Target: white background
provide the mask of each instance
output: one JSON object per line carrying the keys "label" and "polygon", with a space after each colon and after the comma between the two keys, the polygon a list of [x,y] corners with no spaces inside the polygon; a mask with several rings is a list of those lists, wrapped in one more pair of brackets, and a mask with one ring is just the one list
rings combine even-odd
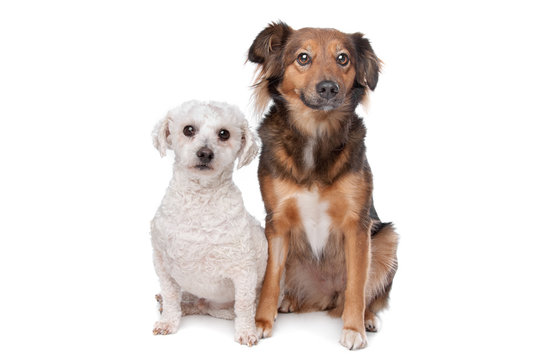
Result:
{"label": "white background", "polygon": [[[0,290],[0,357],[4,359],[187,358],[258,358],[327,357],[453,359],[501,355],[522,359],[539,357],[538,232],[539,201],[538,142],[540,68],[538,12],[532,2],[428,1],[270,1],[263,2],[63,1],[3,1],[0,6]],[[150,134],[155,123],[170,109],[189,99],[214,99],[238,104],[256,127],[250,106],[250,87],[254,66],[244,64],[250,43],[268,22],[281,19],[293,27],[334,27],[346,32],[364,32],[385,65],[366,117],[368,154],[374,174],[376,206],[382,220],[394,222],[402,236],[399,251],[400,268],[395,279],[390,310],[382,314],[382,330],[370,336],[368,349],[350,353],[338,344],[341,321],[322,314],[279,315],[273,337],[250,349],[233,342],[233,322],[198,316],[185,318],[177,335],[152,336],[152,326],[157,317],[154,295],[159,290],[151,259],[149,224],[170,179],[172,156],[162,159],[152,146]],[[264,218],[254,163],[234,174],[249,210],[260,220]]]}

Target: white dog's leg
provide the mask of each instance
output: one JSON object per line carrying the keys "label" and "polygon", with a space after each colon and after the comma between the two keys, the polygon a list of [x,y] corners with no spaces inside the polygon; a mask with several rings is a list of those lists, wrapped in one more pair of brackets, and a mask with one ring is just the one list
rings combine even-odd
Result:
{"label": "white dog's leg", "polygon": [[162,308],[161,319],[155,323],[153,333],[156,335],[165,335],[174,333],[178,330],[181,317],[182,316],[180,302],[181,304],[181,290],[175,280],[171,278],[169,274],[164,269],[161,258],[155,250],[154,255],[154,263],[157,274],[159,278],[161,288]]}
{"label": "white dog's leg", "polygon": [[235,322],[235,340],[241,344],[251,346],[257,343],[258,341],[257,333],[255,325],[255,309],[257,277],[255,268],[254,270],[245,275],[233,280],[235,288],[235,299],[234,310],[236,315]]}
{"label": "white dog's leg", "polygon": [[227,320],[233,320],[235,317],[234,311],[231,307],[230,309],[208,309],[208,314],[214,317]]}
{"label": "white dog's leg", "polygon": [[214,317],[228,320],[232,320],[235,316],[233,306],[234,302],[220,303],[209,301],[195,296],[186,292],[183,292],[181,306],[183,316],[190,315],[209,315]]}
{"label": "white dog's leg", "polygon": [[229,320],[231,320],[235,318],[234,306],[234,302],[222,303],[208,302],[207,314],[208,314],[214,317]]}

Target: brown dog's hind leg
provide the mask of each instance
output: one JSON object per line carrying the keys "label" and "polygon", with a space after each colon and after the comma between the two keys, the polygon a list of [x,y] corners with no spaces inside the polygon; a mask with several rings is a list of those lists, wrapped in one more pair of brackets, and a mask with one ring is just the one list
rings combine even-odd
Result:
{"label": "brown dog's hind leg", "polygon": [[392,283],[390,283],[385,289],[383,293],[382,293],[372,300],[365,312],[365,322],[366,330],[370,332],[377,332],[379,328],[379,322],[377,316],[378,312],[387,308],[389,299],[389,295]]}
{"label": "brown dog's hind leg", "polygon": [[366,330],[372,332],[377,332],[379,327],[377,314],[388,306],[389,296],[394,276],[397,270],[397,256],[396,256],[398,241],[398,235],[390,223],[379,224],[379,228],[372,236],[370,275],[367,286],[367,293],[368,305],[364,314]]}
{"label": "brown dog's hind leg", "polygon": [[286,293],[284,296],[278,311],[282,313],[290,313],[295,312],[298,308],[298,302],[296,298]]}

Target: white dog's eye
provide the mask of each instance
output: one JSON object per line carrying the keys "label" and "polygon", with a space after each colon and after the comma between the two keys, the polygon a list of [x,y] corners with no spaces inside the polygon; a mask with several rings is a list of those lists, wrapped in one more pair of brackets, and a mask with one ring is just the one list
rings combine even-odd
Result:
{"label": "white dog's eye", "polygon": [[195,135],[195,131],[196,131],[194,127],[190,125],[186,126],[185,126],[183,130],[183,134],[188,137],[193,137],[191,136]]}
{"label": "white dog's eye", "polygon": [[230,134],[228,130],[224,129],[221,129],[218,134],[220,140],[225,141],[229,139],[230,138]]}

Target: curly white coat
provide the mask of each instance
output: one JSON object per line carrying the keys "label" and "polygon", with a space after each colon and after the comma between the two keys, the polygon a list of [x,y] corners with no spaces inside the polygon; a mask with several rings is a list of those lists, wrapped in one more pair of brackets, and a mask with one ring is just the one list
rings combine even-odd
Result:
{"label": "curly white coat", "polygon": [[[192,313],[207,313],[213,316],[232,319],[235,315],[235,340],[243,344],[252,345],[258,341],[254,320],[256,300],[264,275],[267,258],[267,243],[261,226],[245,209],[240,191],[232,181],[234,162],[238,157],[238,168],[248,163],[259,153],[255,134],[249,129],[247,121],[237,107],[223,103],[190,101],[170,111],[165,118],[156,125],[153,135],[154,144],[163,157],[169,148],[176,152],[172,179],[152,223],[151,229],[155,268],[160,281],[163,306],[161,318],[154,326],[154,334],[169,334],[177,331],[183,310]],[[199,151],[204,148],[212,154],[209,162],[205,162]]]}

